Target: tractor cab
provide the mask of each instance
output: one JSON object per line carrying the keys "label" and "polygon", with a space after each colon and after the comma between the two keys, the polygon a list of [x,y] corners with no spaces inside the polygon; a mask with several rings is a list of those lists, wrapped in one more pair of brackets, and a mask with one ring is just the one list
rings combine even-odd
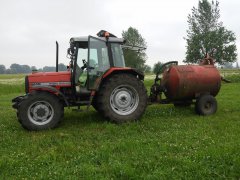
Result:
{"label": "tractor cab", "polygon": [[102,34],[98,33],[99,37],[86,36],[84,37],[75,37],[70,39],[70,47],[68,50],[68,55],[71,59],[70,63],[72,78],[71,76],[73,86],[76,87],[76,94],[81,94],[81,92],[91,91],[97,90],[103,76],[109,69],[114,67],[123,68],[125,67],[125,63],[122,49],[121,45],[125,44],[124,43],[124,39],[118,38],[111,34],[106,34],[106,32]]}

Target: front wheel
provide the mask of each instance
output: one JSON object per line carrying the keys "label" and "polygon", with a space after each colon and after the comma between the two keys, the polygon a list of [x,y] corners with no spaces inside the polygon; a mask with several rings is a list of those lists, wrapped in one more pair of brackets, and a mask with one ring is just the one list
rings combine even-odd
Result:
{"label": "front wheel", "polygon": [[116,123],[121,123],[131,121],[138,120],[144,112],[146,108],[147,104],[147,92],[144,86],[143,82],[136,77],[130,74],[116,74],[111,77],[106,81],[104,83],[101,87],[98,94],[98,100],[97,100],[100,111],[104,116]]}
{"label": "front wheel", "polygon": [[55,128],[59,123],[63,117],[64,109],[63,105],[57,97],[57,96],[51,94],[46,92],[35,92],[31,94],[28,94],[26,99],[20,104],[17,115],[20,122],[25,129],[30,130],[41,130]]}

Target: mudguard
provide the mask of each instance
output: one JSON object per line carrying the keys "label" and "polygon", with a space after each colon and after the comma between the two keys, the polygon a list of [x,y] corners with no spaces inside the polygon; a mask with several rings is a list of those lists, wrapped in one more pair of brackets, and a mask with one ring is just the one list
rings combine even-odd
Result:
{"label": "mudguard", "polygon": [[[51,93],[55,93],[62,98],[63,98],[63,99],[67,106],[69,106],[69,102],[67,100],[65,96],[62,92],[55,88],[51,86],[47,86],[35,85],[34,87],[34,91],[38,91],[39,90],[43,91],[47,91]],[[23,96],[14,97],[16,98],[12,99],[12,103],[13,103],[12,107],[15,109],[18,109],[19,106],[24,99],[27,98],[27,94]]]}
{"label": "mudguard", "polygon": [[138,76],[138,77],[140,80],[144,80],[144,73],[142,71],[132,68],[125,68],[127,67],[123,68],[113,67],[114,68],[110,68],[103,76],[103,79],[113,74],[118,73],[128,73]]}
{"label": "mudguard", "polygon": [[56,88],[51,86],[36,85],[34,86],[34,90],[39,90],[39,89],[48,91],[56,93],[61,97],[62,97],[67,106],[69,106],[69,104],[64,94]]}

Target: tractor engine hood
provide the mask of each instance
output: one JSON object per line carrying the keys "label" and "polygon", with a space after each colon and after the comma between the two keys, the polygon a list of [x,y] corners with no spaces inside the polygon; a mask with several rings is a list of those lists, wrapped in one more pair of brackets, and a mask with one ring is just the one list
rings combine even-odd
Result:
{"label": "tractor engine hood", "polygon": [[29,91],[37,89],[42,86],[43,87],[48,86],[52,86],[58,89],[59,89],[62,87],[70,87],[71,85],[71,73],[70,71],[67,71],[63,72],[43,72],[35,73],[31,74],[26,77],[26,83],[25,81],[27,88],[26,86],[26,90],[30,90]]}

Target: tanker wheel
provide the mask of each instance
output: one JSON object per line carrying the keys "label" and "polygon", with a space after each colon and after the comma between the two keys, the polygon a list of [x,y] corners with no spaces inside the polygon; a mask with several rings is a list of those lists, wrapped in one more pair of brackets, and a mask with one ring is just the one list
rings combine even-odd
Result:
{"label": "tanker wheel", "polygon": [[210,95],[203,95],[199,97],[196,102],[195,107],[196,113],[198,113],[200,115],[209,115],[214,114],[217,110],[217,102],[215,98],[216,97],[214,97]]}
{"label": "tanker wheel", "polygon": [[97,101],[98,103],[99,112],[103,114],[107,118],[116,123],[121,123],[138,120],[144,112],[146,108],[147,104],[147,92],[143,82],[136,77],[130,74],[116,74],[111,77],[107,80],[104,83],[101,87],[99,92]]}
{"label": "tanker wheel", "polygon": [[24,128],[28,130],[35,131],[47,129],[51,129],[56,127],[64,116],[64,106],[56,96],[46,92],[34,92],[32,93],[27,95],[27,98],[20,104],[17,115],[20,122],[23,127]]}

